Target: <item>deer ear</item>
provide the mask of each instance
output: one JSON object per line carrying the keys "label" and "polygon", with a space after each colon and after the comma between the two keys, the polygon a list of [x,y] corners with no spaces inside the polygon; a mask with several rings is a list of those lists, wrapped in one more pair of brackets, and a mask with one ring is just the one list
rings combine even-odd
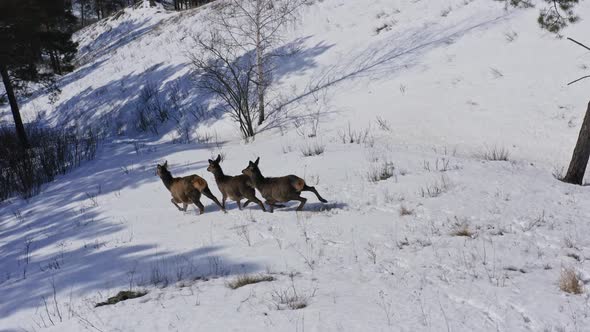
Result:
{"label": "deer ear", "polygon": [[163,163],[162,167],[167,168],[168,166],[167,159],[164,164]]}
{"label": "deer ear", "polygon": [[258,157],[254,163],[254,165],[258,166],[259,161],[260,157]]}
{"label": "deer ear", "polygon": [[215,161],[218,163],[221,161],[221,156],[219,153]]}
{"label": "deer ear", "polygon": [[209,159],[208,158],[208,163],[211,164],[213,164],[213,160]]}

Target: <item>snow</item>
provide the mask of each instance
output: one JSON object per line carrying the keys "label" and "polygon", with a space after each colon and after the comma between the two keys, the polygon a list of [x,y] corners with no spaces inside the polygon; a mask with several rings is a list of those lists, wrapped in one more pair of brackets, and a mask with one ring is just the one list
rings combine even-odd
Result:
{"label": "snow", "polygon": [[[134,8],[78,32],[80,68],[60,80],[61,97],[53,104],[41,93],[22,105],[25,119],[40,117],[52,125],[98,125],[112,132],[96,159],[46,185],[42,193],[27,202],[16,197],[0,205],[0,331],[260,331],[585,331],[590,321],[590,296],[566,294],[558,288],[562,269],[573,268],[587,286],[590,281],[589,192],[586,186],[571,186],[555,180],[551,171],[567,164],[587,104],[585,82],[566,87],[566,83],[584,74],[589,55],[580,48],[537,29],[535,9],[507,11],[491,0],[433,2],[386,0],[361,1],[323,0],[303,9],[300,23],[289,32],[285,43],[300,45],[300,53],[281,62],[270,94],[278,100],[294,100],[286,107],[292,117],[322,109],[317,138],[304,138],[299,133],[310,129],[310,122],[294,124],[291,117],[279,117],[250,143],[243,142],[229,118],[215,113],[200,123],[189,123],[193,137],[211,135],[208,143],[172,144],[178,133],[171,122],[156,135],[136,132],[131,125],[142,85],[155,81],[162,91],[170,91],[176,81],[183,90],[183,107],[189,109],[209,100],[193,88],[190,72],[191,35],[207,28],[201,22],[209,7],[179,13],[157,8]],[[212,175],[206,171],[207,160],[221,152],[226,156],[222,166],[226,174],[237,174],[259,155],[264,176],[300,175],[330,202],[323,205],[310,194],[304,212],[295,213],[296,201],[270,215],[252,205],[240,212],[232,201],[225,215],[208,198],[202,198],[207,213],[198,216],[193,206],[184,214],[171,205],[169,193],[155,174],[155,165],[167,159],[173,176],[198,174],[206,179],[216,196],[220,197]],[[97,308],[93,305],[129,288],[149,291],[147,296]],[[241,275],[272,275],[275,280],[231,290],[226,283]],[[276,294],[286,293],[306,299],[305,309],[283,311]],[[386,162],[395,166],[392,178],[372,183],[367,176]],[[509,150],[509,161],[486,161],[480,155],[493,147]],[[349,129],[358,132],[368,131],[368,138],[359,144],[342,143],[341,135]],[[317,142],[326,148],[320,156],[302,157],[301,147]],[[584,21],[565,30],[567,35],[583,37]],[[580,16],[588,17],[590,4],[580,4]],[[455,236],[455,232],[466,226],[472,236]],[[1,119],[10,122],[9,109],[3,108]],[[317,93],[307,94],[312,86],[326,86]],[[413,212],[400,216],[402,207]]]}

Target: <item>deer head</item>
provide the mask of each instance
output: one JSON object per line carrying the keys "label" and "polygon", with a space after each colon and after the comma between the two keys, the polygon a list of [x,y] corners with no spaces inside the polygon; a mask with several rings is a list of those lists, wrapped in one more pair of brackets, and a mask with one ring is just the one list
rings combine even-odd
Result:
{"label": "deer head", "polygon": [[209,159],[208,162],[209,162],[209,166],[207,167],[207,171],[214,173],[220,171],[221,171],[220,163],[221,161],[221,155],[218,154],[217,158],[214,160]]}
{"label": "deer head", "polygon": [[169,173],[167,169],[168,165],[167,161],[165,161],[165,163],[163,165],[157,164],[156,173],[156,175],[162,177],[162,175],[167,174]]}
{"label": "deer head", "polygon": [[257,175],[261,174],[259,168],[258,169],[259,159],[261,158],[258,157],[255,162],[249,161],[249,163],[248,167],[243,170],[242,171],[243,174],[248,176],[252,178],[253,177]]}

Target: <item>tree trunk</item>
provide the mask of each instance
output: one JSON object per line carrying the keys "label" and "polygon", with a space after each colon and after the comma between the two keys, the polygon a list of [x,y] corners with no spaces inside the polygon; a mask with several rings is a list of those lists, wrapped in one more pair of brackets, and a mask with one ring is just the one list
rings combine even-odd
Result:
{"label": "tree trunk", "polygon": [[[256,47],[257,69],[257,87],[259,115],[258,120],[258,125],[260,125],[264,122],[265,118],[265,82],[263,60],[262,42],[261,38],[260,13],[261,9],[257,7],[256,16]],[[258,2],[256,6],[261,6]]]}
{"label": "tree trunk", "polygon": [[86,0],[81,0],[80,3],[81,22],[81,26],[84,27],[85,27],[86,23],[85,18],[85,14]]}
{"label": "tree trunk", "polygon": [[61,64],[60,55],[58,51],[54,51],[56,62],[57,68],[56,72],[60,75],[64,74],[63,73]]}
{"label": "tree trunk", "polygon": [[24,126],[21,118],[19,109],[16,97],[8,74],[7,68],[4,64],[0,64],[0,74],[2,78],[9,101],[15,124],[16,131],[22,146],[23,150],[29,149],[30,147],[26,134]]}
{"label": "tree trunk", "polygon": [[49,52],[51,63],[52,68],[54,72],[58,72],[58,67],[56,59],[55,52],[52,50],[49,51]]}
{"label": "tree trunk", "polygon": [[582,185],[585,172],[590,156],[590,102],[589,102],[579,135],[572,157],[567,173],[563,179],[564,182],[575,184]]}

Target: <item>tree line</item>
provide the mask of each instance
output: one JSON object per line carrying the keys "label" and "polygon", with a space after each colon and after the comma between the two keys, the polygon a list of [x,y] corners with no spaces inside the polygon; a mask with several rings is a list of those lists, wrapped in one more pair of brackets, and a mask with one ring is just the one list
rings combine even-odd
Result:
{"label": "tree line", "polygon": [[215,1],[213,0],[172,0],[173,8],[176,10],[181,10],[195,8],[206,4]]}
{"label": "tree line", "polygon": [[70,39],[76,28],[77,20],[67,3],[63,0],[1,0],[0,5],[0,72],[4,85],[6,97],[10,104],[15,123],[16,130],[22,145],[26,149],[29,145],[20,115],[16,93],[25,91],[30,81],[52,86],[54,74],[61,75],[73,70],[72,61],[77,51],[77,45]]}
{"label": "tree line", "polygon": [[[144,0],[65,0],[67,5],[78,15],[80,25],[85,26],[99,20],[109,16],[127,7],[129,7]],[[184,10],[199,7],[215,0],[150,0],[150,4],[159,3],[169,9],[180,10]]]}

